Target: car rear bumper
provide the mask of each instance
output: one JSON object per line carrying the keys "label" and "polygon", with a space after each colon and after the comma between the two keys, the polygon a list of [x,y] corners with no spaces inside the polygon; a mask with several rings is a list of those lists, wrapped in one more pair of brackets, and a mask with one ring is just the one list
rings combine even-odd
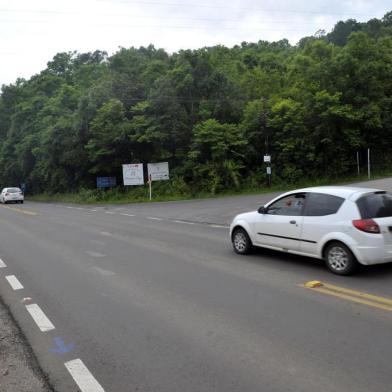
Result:
{"label": "car rear bumper", "polygon": [[4,197],[4,201],[7,202],[12,202],[23,201],[24,199],[24,197],[22,196],[20,197],[13,198],[11,197]]}
{"label": "car rear bumper", "polygon": [[392,262],[392,245],[385,245],[380,247],[360,246],[355,247],[352,249],[358,261],[362,264],[367,265],[380,264]]}

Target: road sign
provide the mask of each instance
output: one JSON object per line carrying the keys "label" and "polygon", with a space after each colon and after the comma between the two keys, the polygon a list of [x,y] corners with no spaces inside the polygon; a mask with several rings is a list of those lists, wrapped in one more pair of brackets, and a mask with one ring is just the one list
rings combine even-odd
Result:
{"label": "road sign", "polygon": [[266,169],[267,174],[270,175],[271,175],[271,168],[269,165]]}
{"label": "road sign", "polygon": [[97,177],[96,180],[96,184],[97,188],[115,187],[116,185],[116,177]]}
{"label": "road sign", "polygon": [[271,161],[271,156],[269,155],[264,155],[264,162],[266,163],[270,163]]}
{"label": "road sign", "polygon": [[124,164],[122,165],[123,173],[123,177],[124,185],[143,185],[144,183],[144,178],[143,165],[144,164],[141,163],[137,164]]}
{"label": "road sign", "polygon": [[149,178],[152,181],[165,180],[169,180],[169,169],[168,162],[163,162],[159,163],[149,163],[148,166],[148,174]]}

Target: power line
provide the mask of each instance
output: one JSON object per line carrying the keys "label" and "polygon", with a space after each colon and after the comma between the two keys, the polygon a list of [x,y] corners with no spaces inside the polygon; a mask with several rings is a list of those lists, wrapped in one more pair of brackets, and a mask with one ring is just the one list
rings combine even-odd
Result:
{"label": "power line", "polygon": [[[232,18],[214,18],[192,17],[168,17],[168,19],[173,20],[181,20],[217,22],[236,22],[241,21],[244,17]],[[319,23],[316,21],[309,22],[307,21],[302,21],[294,23],[290,20],[261,20],[256,23],[282,24],[307,25],[312,25]],[[24,19],[24,20],[15,18],[11,19],[1,19],[0,22],[3,23],[21,22],[24,23],[45,23],[49,20],[38,20],[32,19],[28,20]],[[137,15],[133,14],[132,17],[136,19],[157,19],[153,16],[147,16]],[[120,14],[99,14],[95,13],[94,15],[106,16],[120,16]],[[54,20],[52,21],[48,21],[58,24],[58,20]],[[122,18],[127,15],[121,14]],[[83,23],[87,23],[84,20]],[[0,12],[2,12],[1,8]]]}
{"label": "power line", "polygon": [[[96,23],[88,24],[88,26],[102,27],[119,28],[138,28],[169,29],[192,30],[199,30],[204,29],[209,26],[201,25],[196,26],[186,25],[177,25],[143,24],[121,23],[108,23]],[[251,27],[248,23],[246,26],[219,26],[219,30],[223,30],[252,31],[263,31],[286,32],[302,32],[304,29],[294,28],[280,28],[260,27],[255,25]],[[0,22],[3,23],[25,23],[38,24],[51,23],[46,21],[42,21],[30,20],[31,21],[21,20],[16,21],[10,20],[6,20],[2,19]],[[298,23],[298,25],[302,25],[302,23]],[[40,35],[35,33],[32,35]],[[56,23],[58,26],[58,22],[53,22]],[[29,33],[30,36],[33,33]],[[83,23],[86,24],[85,20]]]}
{"label": "power line", "polygon": [[[118,3],[127,4],[160,5],[168,7],[193,8],[204,8],[224,10],[255,11],[270,13],[310,15],[319,15],[326,16],[324,15],[337,16],[355,16],[372,17],[368,13],[344,12],[330,12],[323,10],[318,11],[302,10],[296,10],[284,8],[285,9],[277,9],[254,7],[238,7],[227,5],[205,4],[196,4],[176,3],[159,1],[141,0],[122,0]],[[24,9],[0,8],[0,12],[19,13],[36,13],[66,15],[84,14],[80,11],[39,9]],[[100,15],[107,16],[124,16],[125,12],[118,13],[104,12]],[[99,0],[99,2],[107,2],[107,0]],[[92,12],[96,15],[98,13]]]}
{"label": "power line", "polygon": [[[227,5],[223,5],[196,3],[192,4],[178,3],[166,2],[162,1],[138,0],[119,0],[118,3],[129,4],[158,5],[168,6],[175,7],[179,7],[186,8],[184,7],[195,8],[205,8],[226,9],[245,10],[266,12],[287,13],[307,14],[324,15],[331,15],[340,16],[347,15],[368,16],[368,14],[359,13],[351,12],[332,12],[320,11],[298,10],[292,10],[284,8],[276,9],[271,9],[256,7],[238,7]],[[98,0],[102,2],[107,2],[107,0]]]}

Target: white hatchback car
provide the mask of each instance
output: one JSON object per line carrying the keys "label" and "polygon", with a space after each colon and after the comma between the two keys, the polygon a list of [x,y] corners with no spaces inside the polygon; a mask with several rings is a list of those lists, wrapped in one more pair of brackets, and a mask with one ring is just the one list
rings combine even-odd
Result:
{"label": "white hatchback car", "polygon": [[20,188],[12,187],[14,188],[8,187],[10,188],[3,188],[3,189],[0,194],[0,201],[4,204],[11,202],[19,203],[23,203],[24,201],[24,197],[23,193]]}
{"label": "white hatchback car", "polygon": [[335,187],[317,187],[301,189],[289,192],[275,198],[257,211],[236,215],[230,227],[230,233],[233,246],[236,253],[243,254],[249,253],[254,245],[316,258],[324,259],[328,268],[334,273],[341,275],[347,275],[355,271],[359,264],[368,265],[392,262],[392,194],[376,189],[337,186]]}

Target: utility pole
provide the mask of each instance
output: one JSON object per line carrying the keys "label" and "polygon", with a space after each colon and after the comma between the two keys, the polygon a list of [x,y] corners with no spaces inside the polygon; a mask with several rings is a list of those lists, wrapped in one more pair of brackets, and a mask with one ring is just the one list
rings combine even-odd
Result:
{"label": "utility pole", "polygon": [[357,151],[357,175],[360,176],[360,171],[359,156],[359,151]]}
{"label": "utility pole", "polygon": [[263,109],[261,123],[261,130],[264,134],[265,138],[265,150],[264,161],[267,165],[266,170],[266,178],[267,186],[270,187],[271,185],[271,175],[272,171],[271,166],[270,143],[269,131],[267,127],[267,117],[268,111],[266,103],[266,98],[262,98],[263,104]]}

